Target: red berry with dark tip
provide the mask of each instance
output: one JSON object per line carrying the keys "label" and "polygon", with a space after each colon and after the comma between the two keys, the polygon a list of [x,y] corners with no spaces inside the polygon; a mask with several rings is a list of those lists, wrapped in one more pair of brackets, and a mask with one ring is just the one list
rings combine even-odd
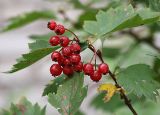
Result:
{"label": "red berry with dark tip", "polygon": [[70,60],[72,64],[78,64],[81,60],[81,56],[78,54],[73,54],[70,56]]}
{"label": "red berry with dark tip", "polygon": [[54,30],[57,25],[55,21],[54,20],[50,20],[52,21],[48,22],[48,27],[50,30]]}
{"label": "red berry with dark tip", "polygon": [[55,51],[54,51],[51,56],[52,61],[56,61],[61,60],[61,56],[62,57],[60,53],[61,52]]}
{"label": "red berry with dark tip", "polygon": [[63,47],[69,46],[68,45],[70,41],[68,37],[64,36],[63,35],[60,39],[60,45]]}
{"label": "red berry with dark tip", "polygon": [[71,76],[69,75],[73,75],[74,72],[72,67],[70,66],[65,66],[63,69],[63,73],[66,75]]}
{"label": "red berry with dark tip", "polygon": [[71,55],[72,54],[71,50],[69,46],[62,48],[62,54],[67,57]]}
{"label": "red berry with dark tip", "polygon": [[93,64],[89,63],[88,63],[83,66],[83,70],[85,75],[89,75],[94,72],[94,68]]}
{"label": "red berry with dark tip", "polygon": [[71,47],[70,45],[72,52],[76,53],[80,53],[81,49],[80,45],[78,43],[74,43],[76,44],[72,44]]}
{"label": "red berry with dark tip", "polygon": [[103,63],[99,65],[98,68],[101,73],[105,75],[109,72],[109,68],[107,64],[105,63]]}
{"label": "red berry with dark tip", "polygon": [[95,72],[91,74],[90,77],[93,81],[98,82],[102,77],[102,75],[100,71],[96,70],[97,71],[93,71]]}
{"label": "red berry with dark tip", "polygon": [[60,38],[57,36],[52,36],[49,41],[50,43],[50,45],[55,46],[57,46],[60,42]]}
{"label": "red berry with dark tip", "polygon": [[50,68],[50,72],[52,75],[53,76],[58,76],[62,73],[62,69],[60,65],[58,64],[53,64]]}
{"label": "red berry with dark tip", "polygon": [[82,72],[83,68],[83,64],[84,63],[80,62],[76,65],[74,65],[74,71],[78,72]]}
{"label": "red berry with dark tip", "polygon": [[60,24],[58,24],[55,28],[55,30],[54,30],[57,35],[61,35],[64,34],[65,30],[64,26]]}

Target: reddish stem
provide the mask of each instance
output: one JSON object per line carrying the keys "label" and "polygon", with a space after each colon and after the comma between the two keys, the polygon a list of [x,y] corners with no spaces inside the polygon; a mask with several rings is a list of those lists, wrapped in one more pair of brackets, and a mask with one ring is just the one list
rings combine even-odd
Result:
{"label": "reddish stem", "polygon": [[75,36],[76,43],[77,41],[79,44],[79,39],[77,35],[73,32],[70,30],[66,28],[64,29],[69,32]]}

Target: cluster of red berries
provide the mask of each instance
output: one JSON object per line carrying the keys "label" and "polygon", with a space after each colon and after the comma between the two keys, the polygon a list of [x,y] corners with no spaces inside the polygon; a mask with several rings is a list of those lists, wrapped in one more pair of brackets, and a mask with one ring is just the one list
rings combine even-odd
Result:
{"label": "cluster of red berries", "polygon": [[[48,23],[48,27],[51,31],[52,30],[57,34],[56,36],[52,36],[49,41],[51,46],[55,46],[60,45],[62,48],[58,51],[54,51],[51,56],[52,60],[53,61],[58,63],[53,64],[50,68],[50,72],[52,75],[53,76],[59,76],[62,72],[66,75],[69,76],[73,75],[74,71],[77,72],[81,72],[83,71],[85,75],[89,75],[92,80],[97,82],[102,78],[102,74],[105,75],[109,72],[109,68],[107,64],[105,63],[101,63],[98,67],[98,69],[96,69],[96,63],[95,66],[95,70],[93,64],[89,63],[83,65],[82,61],[81,63],[81,58],[80,54],[81,48],[79,44],[79,38],[78,40],[74,39],[75,40],[70,40],[69,38],[65,36],[61,36],[67,29],[64,28],[64,26],[59,24],[57,25],[55,21],[51,21]],[[94,51],[94,55],[96,54]],[[96,61],[96,56],[95,59]]]}
{"label": "cluster of red berries", "polygon": [[80,43],[75,40],[70,40],[68,37],[64,36],[59,36],[62,35],[65,31],[65,30],[64,26],[60,25],[57,25],[54,21],[50,21],[48,24],[48,28],[52,30],[54,30],[57,35],[56,36],[52,36],[49,41],[51,46],[55,46],[59,45],[63,48],[60,49],[60,51],[54,51],[51,56],[52,60],[52,61],[57,62],[57,64],[53,64],[50,69],[50,74],[51,72],[52,76],[59,76],[62,72],[62,70],[64,74],[68,76],[72,75],[75,72],[73,71],[80,72],[83,70],[83,63],[81,62],[81,58],[80,54],[81,48],[79,44]]}
{"label": "cluster of red berries", "polygon": [[101,63],[98,67],[98,69],[95,68],[94,70],[94,65],[90,63],[88,63],[84,65],[83,70],[85,75],[89,75],[92,80],[97,82],[102,78],[102,74],[105,75],[109,72],[109,68],[107,64],[105,63]]}

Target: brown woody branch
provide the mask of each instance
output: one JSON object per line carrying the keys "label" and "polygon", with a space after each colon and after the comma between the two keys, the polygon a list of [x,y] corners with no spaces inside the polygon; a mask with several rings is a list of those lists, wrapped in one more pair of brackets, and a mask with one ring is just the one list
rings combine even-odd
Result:
{"label": "brown woody branch", "polygon": [[[123,99],[125,104],[126,104],[133,114],[134,115],[138,115],[134,108],[133,107],[131,103],[131,101],[124,92],[123,88],[119,85],[115,76],[115,74],[114,74],[110,71],[109,70],[109,74],[115,83],[115,85],[116,87],[122,89],[119,91],[122,98]],[[97,50],[96,55],[97,53],[98,58],[99,57],[102,62],[104,62],[103,57],[102,59],[102,55],[100,50]],[[95,52],[95,49],[93,45],[91,44],[90,43],[88,47],[91,51]]]}

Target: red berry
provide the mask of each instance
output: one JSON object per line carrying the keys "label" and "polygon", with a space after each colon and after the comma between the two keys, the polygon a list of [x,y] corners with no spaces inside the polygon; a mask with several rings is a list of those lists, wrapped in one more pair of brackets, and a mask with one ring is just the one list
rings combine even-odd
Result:
{"label": "red berry", "polygon": [[85,75],[89,75],[94,72],[94,68],[93,64],[89,63],[88,63],[83,66],[83,70],[85,74]]}
{"label": "red berry", "polygon": [[81,56],[78,54],[73,54],[70,56],[70,60],[72,64],[78,64],[81,60]]}
{"label": "red berry", "polygon": [[91,74],[90,77],[93,81],[98,82],[102,77],[102,75],[100,71],[96,70],[97,71],[93,71],[95,72]]}
{"label": "red berry", "polygon": [[71,53],[71,50],[69,46],[62,48],[62,54],[67,57],[71,55],[72,51]]}
{"label": "red berry", "polygon": [[99,65],[98,68],[101,73],[105,75],[106,74],[109,72],[109,68],[107,64],[105,63],[103,63]]}
{"label": "red berry", "polygon": [[63,68],[63,72],[65,75],[69,75],[68,76],[73,74],[74,72],[72,67],[70,66],[66,66]]}
{"label": "red berry", "polygon": [[78,43],[74,43],[76,44],[72,44],[71,47],[70,45],[72,52],[76,53],[80,53],[81,49],[80,45]]}
{"label": "red berry", "polygon": [[68,45],[70,41],[68,37],[62,36],[60,39],[60,43],[62,47],[64,47],[68,46]]}
{"label": "red berry", "polygon": [[48,22],[48,27],[50,30],[54,30],[57,25],[55,21],[54,20],[50,20],[52,21]]}
{"label": "red berry", "polygon": [[61,35],[64,34],[65,30],[64,26],[59,24],[55,27],[55,32],[57,35]]}
{"label": "red berry", "polygon": [[60,65],[58,64],[53,64],[50,68],[50,72],[52,75],[53,76],[57,76],[61,74],[62,73],[62,69]]}
{"label": "red berry", "polygon": [[66,58],[63,60],[63,65],[66,66],[71,66],[72,65],[70,59]]}
{"label": "red berry", "polygon": [[49,41],[52,46],[57,46],[60,42],[60,38],[57,36],[52,36]]}
{"label": "red berry", "polygon": [[79,72],[81,72],[83,69],[83,64],[84,63],[80,62],[76,65],[74,65],[74,71]]}
{"label": "red berry", "polygon": [[61,56],[60,52],[56,51],[54,51],[51,56],[52,61],[56,61],[61,60]]}
{"label": "red berry", "polygon": [[64,63],[63,63],[65,59],[61,54],[61,58],[62,59],[58,60],[58,64],[62,66],[64,66]]}

